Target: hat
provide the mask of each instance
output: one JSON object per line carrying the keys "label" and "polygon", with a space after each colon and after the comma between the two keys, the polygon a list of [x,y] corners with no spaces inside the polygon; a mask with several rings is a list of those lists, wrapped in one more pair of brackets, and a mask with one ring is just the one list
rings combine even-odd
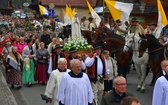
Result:
{"label": "hat", "polygon": [[150,23],[149,26],[153,25],[154,26],[156,27],[158,25],[155,23]]}
{"label": "hat", "polygon": [[78,51],[74,48],[71,48],[69,51],[69,53],[77,52]]}
{"label": "hat", "polygon": [[103,46],[97,45],[93,45],[93,50],[95,50],[102,47]]}
{"label": "hat", "polygon": [[58,48],[63,48],[63,46],[59,44],[56,44],[54,48],[54,50]]}
{"label": "hat", "polygon": [[91,21],[94,19],[91,17],[89,17],[88,20]]}
{"label": "hat", "polygon": [[117,18],[116,23],[120,23],[122,22],[118,19]]}
{"label": "hat", "polygon": [[137,18],[132,18],[132,20],[130,21],[134,22],[138,22]]}

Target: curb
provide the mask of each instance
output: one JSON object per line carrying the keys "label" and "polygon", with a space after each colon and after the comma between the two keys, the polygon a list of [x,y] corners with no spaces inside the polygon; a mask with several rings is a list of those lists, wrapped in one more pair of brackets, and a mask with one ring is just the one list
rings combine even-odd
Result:
{"label": "curb", "polygon": [[13,95],[6,82],[4,75],[3,76],[1,69],[0,71],[0,105],[18,105]]}

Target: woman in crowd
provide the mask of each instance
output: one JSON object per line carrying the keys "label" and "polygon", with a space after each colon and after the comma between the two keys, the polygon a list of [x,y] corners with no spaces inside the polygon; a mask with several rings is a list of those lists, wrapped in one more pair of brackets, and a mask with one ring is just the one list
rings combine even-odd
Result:
{"label": "woman in crowd", "polygon": [[6,67],[6,58],[8,54],[12,51],[12,47],[11,43],[9,39],[6,39],[4,42],[5,44],[2,50],[3,62]]}
{"label": "woman in crowd", "polygon": [[34,41],[34,44],[32,45],[36,52],[40,47],[39,44],[39,39],[37,37]]}
{"label": "woman in crowd", "polygon": [[48,51],[49,50],[45,49],[45,45],[42,41],[40,44],[40,50],[39,48],[36,52],[37,64],[35,76],[35,81],[42,82],[44,84],[46,84],[47,80],[47,72],[48,60],[50,56]]}
{"label": "woman in crowd", "polygon": [[24,42],[24,38],[22,37],[20,37],[20,41],[17,45],[18,51],[22,56],[22,52],[24,48],[25,47],[28,45],[26,44],[28,43]]}
{"label": "woman in crowd", "polygon": [[27,46],[23,49],[22,54],[24,60],[23,71],[23,83],[27,83],[28,87],[31,87],[33,82],[34,82],[34,65],[35,67],[34,63],[35,53],[35,48],[34,50],[32,46],[32,42],[29,38],[27,41]]}
{"label": "woman in crowd", "polygon": [[17,52],[17,47],[12,47],[12,52],[9,53],[7,57],[7,62],[6,60],[7,64],[7,67],[6,65],[7,71],[7,83],[11,85],[11,88],[14,88],[14,85],[17,85],[17,89],[18,89],[22,88],[21,83],[22,85],[22,59],[21,55]]}

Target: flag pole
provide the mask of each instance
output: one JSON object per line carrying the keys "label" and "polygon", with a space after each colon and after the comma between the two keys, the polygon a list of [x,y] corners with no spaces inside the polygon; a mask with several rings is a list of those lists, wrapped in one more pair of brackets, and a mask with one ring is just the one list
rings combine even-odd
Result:
{"label": "flag pole", "polygon": [[102,24],[104,25],[104,19],[105,21],[104,16],[104,11],[105,13],[104,8],[105,4],[104,0],[103,1],[103,20]]}

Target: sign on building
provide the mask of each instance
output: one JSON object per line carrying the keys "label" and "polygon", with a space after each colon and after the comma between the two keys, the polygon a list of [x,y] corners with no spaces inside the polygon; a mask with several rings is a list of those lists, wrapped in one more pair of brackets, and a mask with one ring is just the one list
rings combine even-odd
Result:
{"label": "sign on building", "polygon": [[52,9],[48,9],[49,13],[48,17],[49,16],[54,16],[55,14],[54,10]]}
{"label": "sign on building", "polygon": [[51,2],[49,6],[50,8],[51,9],[52,9],[56,6],[52,3]]}

